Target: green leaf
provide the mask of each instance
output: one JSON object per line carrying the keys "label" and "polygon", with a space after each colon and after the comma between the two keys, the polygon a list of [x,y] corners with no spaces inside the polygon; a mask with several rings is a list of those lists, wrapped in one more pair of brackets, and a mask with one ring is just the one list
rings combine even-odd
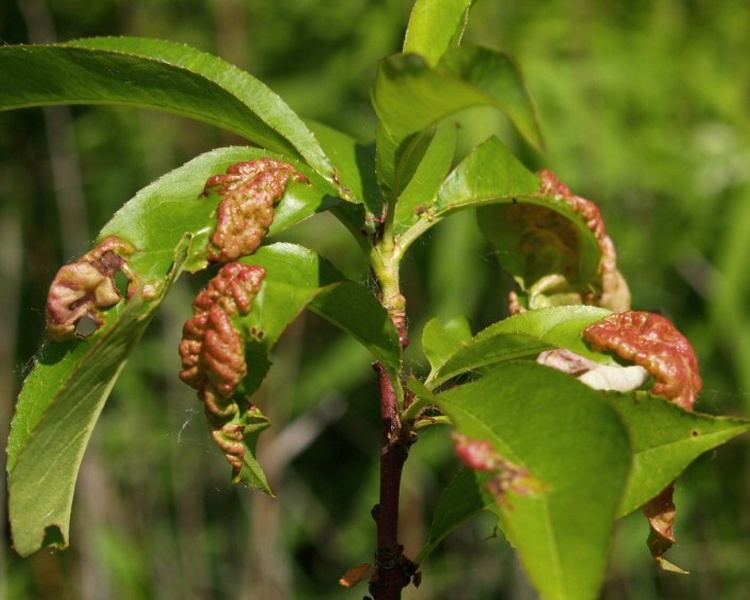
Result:
{"label": "green leaf", "polygon": [[453,354],[463,345],[469,342],[472,337],[470,326],[467,317],[460,316],[444,322],[437,318],[433,318],[425,325],[422,335],[422,349],[430,364],[433,371],[438,371]]}
{"label": "green leaf", "polygon": [[295,113],[274,93],[251,75],[219,59],[185,45],[159,40],[132,38],[93,38],[60,45],[38,46],[7,46],[0,48],[0,87],[3,91],[1,110],[53,104],[118,104],[164,111],[205,122],[239,134],[261,146],[290,158],[301,158],[335,187],[332,166],[312,133]]}
{"label": "green leaf", "polygon": [[[340,185],[339,193],[347,201],[362,204],[367,208],[369,214],[379,218],[382,214],[383,203],[375,172],[375,147],[373,143],[364,144],[337,130],[318,123],[307,123],[321,144],[326,154],[335,166],[335,174]],[[356,232],[360,230],[363,225],[357,222],[353,224]],[[351,211],[356,207],[345,207]]]}
{"label": "green leaf", "polygon": [[410,177],[409,182],[398,198],[394,223],[395,232],[397,236],[413,226],[421,217],[422,211],[433,203],[444,180],[452,165],[455,152],[457,134],[456,127],[451,123],[443,123],[437,127],[421,160]]}
{"label": "green leaf", "polygon": [[532,196],[540,190],[540,180],[538,176],[527,169],[498,138],[492,136],[476,147],[450,174],[441,187],[433,205],[424,207],[425,212],[433,219],[442,217],[446,212],[467,207],[476,207],[490,203],[512,203],[514,198]]}
{"label": "green leaf", "polygon": [[524,82],[519,68],[507,54],[480,46],[468,45],[455,48],[447,52],[442,56],[439,64],[442,69],[485,94],[491,101],[490,105],[502,111],[518,131],[535,149],[542,150],[544,146],[543,137],[537,119],[535,107]]}
{"label": "green leaf", "polygon": [[[474,440],[486,440],[506,459],[527,470],[541,485],[541,490],[524,496],[509,491],[496,505],[507,536],[516,548],[533,583],[544,598],[574,600],[595,599],[603,578],[613,525],[630,470],[631,456],[628,434],[616,411],[595,392],[569,376],[531,362],[517,361],[499,365],[482,379],[439,394],[441,407],[451,416],[458,432]],[[462,519],[467,510],[455,512]]]}
{"label": "green leaf", "polygon": [[173,255],[174,266],[166,280],[139,279],[139,291],[129,300],[107,311],[104,325],[87,340],[47,346],[37,359],[19,396],[8,442],[8,464],[9,514],[15,549],[23,556],[29,555],[48,543],[63,547],[67,546],[73,493],[83,454],[94,426],[109,394],[130,352],[139,339],[183,265],[190,239],[188,234]]}
{"label": "green leaf", "polygon": [[[186,232],[191,232],[194,240],[185,268],[192,272],[206,267],[206,252],[209,236],[215,224],[217,203],[201,197],[207,179],[216,174],[224,173],[229,166],[239,162],[274,156],[260,149],[245,147],[228,147],[207,152],[165,175],[140,191],[118,211],[100,232],[100,238],[109,235],[117,235],[129,241],[143,251],[134,257],[132,266],[145,276],[162,277],[169,269],[176,245]],[[283,231],[313,214],[330,208],[338,201],[320,191],[320,186],[296,183],[291,181],[283,199],[277,206],[274,221],[269,231],[270,237]]]}
{"label": "green leaf", "polygon": [[438,502],[425,546],[420,552],[415,562],[421,565],[428,556],[445,538],[449,534],[459,526],[489,507],[496,501],[478,482],[479,474],[467,468],[462,468],[444,490]]}
{"label": "green leaf", "polygon": [[462,343],[456,350],[430,378],[428,387],[433,388],[456,376],[469,371],[486,368],[497,363],[514,359],[534,356],[543,351],[558,347],[568,349],[593,360],[607,364],[615,364],[611,357],[593,352],[587,347],[582,338],[581,333],[585,328],[610,314],[609,310],[588,306],[562,306],[528,311],[515,315],[488,327],[469,340]]}
{"label": "green leaf", "polygon": [[344,281],[334,286],[330,286],[322,290],[312,301],[309,308],[359,341],[371,352],[375,359],[383,363],[395,377],[398,373],[401,363],[401,346],[398,334],[388,313],[369,289],[352,281]]}
{"label": "green leaf", "polygon": [[[113,234],[130,242],[138,249],[127,261],[140,291],[131,299],[103,312],[104,324],[88,339],[70,343],[49,345],[43,352],[25,383],[18,403],[8,444],[9,488],[13,497],[11,519],[16,547],[21,554],[28,554],[40,548],[49,527],[51,539],[61,546],[67,545],[70,508],[74,485],[82,456],[99,414],[127,358],[165,295],[182,270],[197,270],[206,266],[206,245],[217,205],[206,198],[199,198],[207,178],[240,161],[268,156],[267,152],[250,148],[224,148],[201,155],[143,189],[119,210],[101,232],[99,239]],[[327,196],[311,185],[290,185],[271,231],[280,231],[328,204]],[[45,502],[33,504],[28,498],[44,495]],[[57,461],[65,460],[64,469]]]}
{"label": "green leaf", "polygon": [[[476,147],[448,176],[440,185],[438,189],[423,193],[419,197],[407,196],[410,214],[397,213],[397,232],[401,234],[399,243],[406,247],[425,231],[442,220],[447,215],[460,209],[475,208],[490,204],[507,203],[528,202],[527,197],[533,198],[540,188],[540,178],[524,167],[498,138],[492,136]],[[410,185],[402,196],[416,186]],[[411,228],[403,232],[405,225]],[[399,227],[399,220],[404,223]]]}
{"label": "green leaf", "polygon": [[[304,308],[308,307],[360,341],[379,360],[395,373],[400,366],[401,350],[398,334],[387,312],[366,287],[346,279],[327,261],[311,250],[294,244],[278,243],[260,248],[256,254],[242,259],[244,263],[264,266],[267,270],[263,288],[256,299],[252,310],[243,321],[248,331],[263,332],[261,343],[268,353],[284,330]],[[252,391],[254,386],[249,386],[246,391]]]}
{"label": "green leaf", "polygon": [[459,44],[467,25],[469,12],[473,0],[417,0],[413,6],[406,32],[404,43],[403,52],[419,54],[425,57],[431,65],[435,65],[446,50]]}
{"label": "green leaf", "polygon": [[722,444],[733,437],[750,430],[750,421],[743,419],[720,417],[686,411],[662,398],[643,392],[623,394],[608,392],[605,397],[619,414],[629,431],[634,455],[634,460],[630,478],[617,515],[624,516],[640,507],[663,490],[699,455]]}
{"label": "green leaf", "polygon": [[433,68],[419,55],[405,54],[388,57],[379,64],[373,91],[373,105],[379,119],[377,135],[377,159],[379,180],[385,192],[398,194],[408,181],[403,180],[396,186],[400,165],[406,159],[415,164],[419,162],[417,156],[425,150],[419,148],[424,133],[444,119],[463,109],[478,106],[489,106],[502,111],[532,144],[540,147],[542,142],[536,122],[534,109],[518,70],[504,54],[478,47],[457,47],[445,53],[437,66]]}
{"label": "green leaf", "polygon": [[234,478],[233,483],[245,482],[251,489],[258,490],[273,496],[272,492],[264,472],[256,458],[256,447],[259,436],[270,425],[270,421],[256,406],[251,406],[249,410],[245,411],[241,416],[244,429],[243,441],[247,450],[244,454],[242,467],[238,475]]}

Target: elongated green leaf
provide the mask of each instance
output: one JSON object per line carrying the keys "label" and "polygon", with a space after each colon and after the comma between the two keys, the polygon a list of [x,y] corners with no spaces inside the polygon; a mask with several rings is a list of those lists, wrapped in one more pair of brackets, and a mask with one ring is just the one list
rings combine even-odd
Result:
{"label": "elongated green leaf", "polygon": [[492,136],[475,148],[451,173],[441,187],[433,205],[424,207],[431,218],[438,218],[448,211],[469,207],[477,207],[487,203],[510,202],[519,197],[532,197],[540,190],[540,180],[538,176],[527,169],[498,138]]}
{"label": "elongated green leaf", "polygon": [[435,65],[444,52],[450,48],[459,44],[467,24],[469,11],[474,0],[417,0],[412,9],[405,37],[403,52],[419,54],[425,57],[431,65]]}
{"label": "elongated green leaf", "polygon": [[518,551],[532,581],[542,596],[549,599],[582,600],[595,598],[604,575],[612,527],[630,471],[631,455],[628,434],[616,411],[591,390],[571,377],[533,363],[516,361],[503,364],[478,381],[458,387],[438,395],[442,408],[451,416],[458,432],[471,439],[489,441],[500,455],[526,470],[540,483],[540,490],[524,496],[510,491],[499,499],[497,507],[507,536]]}
{"label": "elongated green leaf", "polygon": [[433,203],[444,180],[452,165],[455,152],[457,132],[455,126],[451,123],[443,123],[437,127],[421,160],[410,179],[408,184],[400,194],[396,208],[394,227],[397,236],[401,234],[415,224],[421,217],[422,212]]}
{"label": "elongated green leaf", "polygon": [[750,430],[750,421],[743,419],[720,417],[686,411],[660,397],[643,392],[623,394],[608,392],[606,396],[612,406],[619,414],[629,430],[634,454],[633,469],[619,509],[619,516],[623,516],[640,507],[663,490],[699,455],[722,444],[733,437]]}
{"label": "elongated green leaf", "polygon": [[[660,397],[643,392],[623,394],[608,392],[603,394],[619,414],[630,434],[633,458],[630,476],[616,516],[622,517],[639,508],[664,489],[699,455],[750,429],[750,423],[744,419],[718,417],[686,411]],[[449,484],[439,501],[425,548],[420,553],[418,562],[422,562],[450,532],[483,510],[497,511],[497,503],[483,486],[484,475],[464,468]]]}
{"label": "elongated green leaf", "polygon": [[529,311],[515,315],[488,327],[468,341],[461,343],[456,350],[431,377],[428,386],[432,388],[462,373],[487,367],[496,363],[536,355],[543,351],[556,347],[565,348],[592,359],[607,364],[614,364],[611,357],[593,352],[584,344],[581,334],[582,330],[610,314],[609,310],[586,306],[562,306]]}
{"label": "elongated green leaf", "polygon": [[189,234],[178,247],[173,260],[174,266],[167,280],[140,279],[135,297],[106,312],[106,324],[86,341],[51,345],[43,350],[26,380],[17,405],[8,442],[8,468],[9,510],[14,546],[21,555],[31,554],[47,543],[62,547],[67,545],[71,507],[76,479],[84,451],[101,410],[130,352],[139,339],[184,262],[190,241]]}
{"label": "elongated green leaf", "polygon": [[538,150],[542,150],[544,145],[543,138],[537,119],[534,104],[524,82],[519,68],[507,54],[480,46],[468,45],[455,48],[445,53],[441,58],[439,65],[444,71],[479,90],[493,100],[491,105],[503,112],[523,137]]}
{"label": "elongated green leaf", "polygon": [[[409,186],[403,194],[407,199],[410,214],[405,214],[405,207],[397,216],[397,231],[400,235],[400,243],[407,246],[423,232],[437,223],[449,214],[457,210],[501,203],[510,204],[521,202],[543,202],[536,198],[541,183],[539,177],[524,167],[498,138],[491,136],[471,152],[436,189],[415,197],[407,194],[413,186]],[[411,228],[404,232],[402,224]]]}
{"label": "elongated green leaf", "polygon": [[332,166],[314,136],[302,121],[279,97],[251,75],[217,58],[184,45],[158,40],[131,38],[94,38],[61,45],[39,46],[7,46],[0,48],[0,87],[3,91],[1,110],[53,104],[120,104],[165,111],[212,124],[244,136],[259,145],[288,157],[303,159],[335,188]]}
{"label": "elongated green leaf", "polygon": [[399,165],[406,157],[416,164],[420,140],[425,131],[447,117],[461,110],[476,106],[489,106],[504,112],[524,136],[534,145],[541,146],[541,137],[536,123],[534,109],[519,72],[506,55],[491,50],[473,47],[457,47],[445,53],[437,66],[433,68],[420,56],[412,54],[397,55],[384,59],[379,66],[373,91],[373,104],[379,119],[379,127],[377,132],[378,176],[382,187],[389,193],[393,189],[398,193],[408,181],[402,181],[400,187],[395,185]]}
{"label": "elongated green leaf", "polygon": [[[206,266],[206,244],[215,219],[216,202],[199,196],[208,177],[239,161],[268,156],[267,152],[249,148],[224,148],[204,154],[168,174],[142,190],[117,213],[101,232],[100,239],[113,234],[133,244],[138,250],[127,259],[138,291],[133,298],[103,312],[104,323],[90,338],[72,343],[52,344],[41,355],[26,382],[19,400],[8,445],[10,490],[13,496],[11,520],[17,549],[25,555],[36,550],[43,544],[45,528],[50,528],[50,539],[61,546],[67,544],[69,516],[74,484],[82,455],[99,414],[128,356],[173,282],[183,269],[196,270]],[[311,185],[290,185],[286,204],[275,223],[276,230],[282,230],[327,204],[326,196]],[[35,495],[47,498],[38,511],[28,500]],[[65,460],[64,469],[58,462]]]}
{"label": "elongated green leaf", "polygon": [[322,290],[310,304],[309,308],[359,341],[373,354],[374,358],[381,362],[396,376],[399,372],[401,357],[401,347],[398,334],[389,315],[369,289],[352,281],[345,281]]}
{"label": "elongated green leaf", "polygon": [[[207,179],[216,174],[224,173],[229,166],[239,162],[274,156],[260,149],[245,147],[229,147],[210,151],[193,159],[184,165],[170,172],[140,191],[117,212],[101,231],[100,236],[117,235],[129,241],[143,251],[134,258],[133,266],[146,276],[161,277],[168,270],[177,243],[187,231],[194,235],[193,251],[185,266],[186,270],[195,271],[206,267],[206,247],[215,223],[216,202],[201,197]],[[277,234],[315,213],[326,210],[338,201],[321,191],[319,186],[291,182],[283,199],[277,206],[275,218],[269,232],[270,237]]]}
{"label": "elongated green leaf", "polygon": [[433,318],[425,325],[422,335],[422,349],[430,364],[433,371],[438,371],[453,354],[460,348],[471,341],[472,337],[469,321],[464,317],[457,317],[444,323],[438,318]]}
{"label": "elongated green leaf", "polygon": [[495,500],[482,486],[478,481],[479,474],[467,468],[462,468],[444,490],[437,505],[429,533],[426,546],[421,550],[416,560],[418,564],[422,563],[428,556],[445,538],[451,532],[464,523],[484,510],[495,504]]}
{"label": "elongated green leaf", "polygon": [[[375,172],[375,143],[364,144],[339,131],[318,123],[308,123],[311,129],[336,168],[335,174],[340,185],[339,194],[346,200],[365,205],[370,217],[381,218],[383,210],[383,203]],[[366,224],[363,215],[345,224],[358,233]],[[357,209],[362,207],[343,206],[351,214],[358,214]]]}
{"label": "elongated green leaf", "polygon": [[[277,243],[260,248],[256,254],[243,258],[242,262],[264,266],[267,270],[263,291],[256,299],[251,312],[246,318],[246,329],[262,332],[261,344],[269,351],[289,324],[306,306],[353,336],[394,372],[398,370],[401,358],[401,348],[398,335],[390,318],[370,290],[345,278],[327,261],[311,250],[294,244]],[[253,390],[253,386],[245,386],[248,392]]]}

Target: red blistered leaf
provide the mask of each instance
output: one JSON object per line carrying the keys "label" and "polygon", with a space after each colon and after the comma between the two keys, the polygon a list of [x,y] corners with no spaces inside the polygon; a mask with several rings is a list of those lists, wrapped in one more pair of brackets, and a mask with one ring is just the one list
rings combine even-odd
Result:
{"label": "red blistered leaf", "polygon": [[597,241],[602,255],[599,265],[599,272],[601,279],[601,292],[598,297],[586,298],[586,304],[593,304],[616,311],[630,310],[630,292],[626,282],[617,268],[616,250],[612,241],[607,232],[600,210],[594,202],[585,198],[573,194],[567,185],[563,184],[551,170],[544,169],[538,172],[542,182],[541,189],[542,194],[554,196],[566,202],[573,210],[584,218],[587,226]]}
{"label": "red blistered leaf", "polygon": [[199,398],[204,402],[204,408],[214,440],[221,449],[237,473],[242,469],[245,447],[243,439],[245,425],[232,420],[238,415],[240,408],[234,398],[235,392],[248,371],[245,359],[245,342],[241,333],[235,326],[232,320],[233,316],[246,314],[251,310],[253,302],[261,287],[266,272],[263,267],[246,265],[239,263],[231,263],[222,267],[204,290],[199,293],[193,305],[194,317],[188,320],[183,327],[183,338],[179,347],[182,363],[181,379],[198,391]]}
{"label": "red blistered leaf", "polygon": [[657,314],[639,311],[629,311],[621,313],[614,313],[605,319],[586,328],[583,333],[584,338],[598,351],[613,351],[622,358],[633,362],[645,368],[656,380],[652,390],[656,394],[663,395],[686,410],[691,410],[702,385],[697,359],[691,344],[676,328],[669,319]]}
{"label": "red blistered leaf", "polygon": [[253,253],[259,247],[274,219],[274,207],[282,198],[290,181],[307,182],[307,178],[288,163],[270,158],[238,163],[229,167],[225,174],[213,176],[207,181],[204,192],[204,197],[213,192],[218,193],[222,198],[218,208],[217,224],[210,240],[209,260],[216,262],[227,262]]}
{"label": "red blistered leaf", "polygon": [[109,236],[93,249],[73,263],[64,266],[57,272],[49,291],[46,310],[46,323],[48,333],[53,340],[60,341],[76,337],[78,326],[82,319],[89,318],[97,328],[103,324],[100,309],[112,307],[118,303],[122,298],[115,281],[118,271],[125,273],[131,281],[133,277],[125,258],[135,253],[135,247],[128,242],[115,236]]}
{"label": "red blistered leaf", "polygon": [[[657,380],[652,389],[653,393],[663,395],[686,410],[692,410],[702,385],[697,359],[691,344],[668,319],[660,315],[646,312],[629,311],[610,315],[604,320],[590,326],[583,332],[584,338],[590,342],[594,348],[600,351],[613,350],[621,357],[644,367]],[[673,499],[674,482],[657,496],[644,505],[643,511],[650,524],[648,545],[652,555],[665,570],[683,572],[662,557],[676,541],[673,530],[676,514],[676,509]]]}

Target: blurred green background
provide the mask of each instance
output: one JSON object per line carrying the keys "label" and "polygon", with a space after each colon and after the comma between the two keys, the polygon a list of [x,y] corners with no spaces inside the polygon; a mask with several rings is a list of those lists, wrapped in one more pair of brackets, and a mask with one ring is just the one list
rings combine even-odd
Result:
{"label": "blurred green background", "polygon": [[[274,366],[257,402],[275,419],[258,450],[278,496],[277,500],[231,487],[227,465],[208,437],[197,398],[177,379],[180,330],[201,277],[180,281],[127,367],[101,417],[85,459],[74,504],[71,548],[20,559],[10,547],[7,521],[1,524],[0,599],[167,599],[362,598],[365,589],[343,590],[336,581],[347,568],[372,559],[374,528],[369,513],[377,494],[378,415],[369,356],[311,314],[302,316],[279,343]],[[593,0],[504,2],[477,0],[466,39],[508,51],[519,61],[537,105],[548,146],[545,156],[533,155],[498,116],[479,110],[467,118],[468,137],[477,139],[496,128],[531,168],[551,167],[575,192],[599,202],[634,294],[634,307],[667,313],[695,344],[706,385],[696,409],[711,413],[750,415],[750,52],[750,8],[745,0],[680,0],[605,2]],[[45,291],[60,264],[84,252],[108,217],[141,187],[202,151],[242,141],[212,128],[159,114],[104,107],[65,107],[0,113],[0,438],[4,439],[20,382],[42,340]],[[411,3],[403,0],[329,2],[324,0],[4,0],[0,6],[0,43],[47,42],[93,35],[139,35],[183,41],[232,61],[265,81],[303,115],[367,139],[373,132],[368,96],[376,59],[399,50]],[[746,436],[697,460],[678,483],[678,542],[669,559],[692,572],[689,576],[659,573],[647,554],[645,521],[635,514],[619,525],[602,599],[750,599],[750,441]],[[504,280],[468,212],[447,220],[413,250],[405,267],[414,339],[427,316],[468,314],[477,329],[501,314]],[[494,531],[491,519],[481,519],[455,533],[425,566],[422,586],[406,598],[534,599],[509,546]],[[445,431],[430,431],[415,446],[405,474],[403,536],[408,555],[418,552],[441,488],[457,470]],[[341,227],[324,215],[291,234],[326,255],[351,276],[365,281],[367,272]]]}

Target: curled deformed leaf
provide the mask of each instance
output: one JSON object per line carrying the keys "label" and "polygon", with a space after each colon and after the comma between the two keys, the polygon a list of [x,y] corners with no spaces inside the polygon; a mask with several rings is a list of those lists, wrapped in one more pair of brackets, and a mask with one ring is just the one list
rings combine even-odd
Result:
{"label": "curled deformed leaf", "polygon": [[525,310],[557,305],[588,304],[619,311],[629,310],[630,306],[630,294],[626,282],[617,269],[614,244],[608,235],[600,212],[595,203],[572,193],[551,170],[541,170],[539,174],[540,185],[536,193],[514,195],[512,203],[481,209],[479,220],[484,234],[497,249],[500,263],[518,282],[521,291],[511,293],[510,308],[512,315]]}
{"label": "curled deformed leaf", "polygon": [[135,249],[132,244],[115,236],[109,236],[89,252],[80,257],[76,262],[63,266],[55,277],[49,291],[46,310],[46,323],[48,333],[53,340],[60,341],[84,335],[80,328],[85,318],[97,328],[102,324],[100,309],[108,308],[117,304],[122,298],[115,279],[118,273],[124,272],[130,280],[132,276],[125,257],[134,253]]}
{"label": "curled deformed leaf", "polygon": [[584,338],[598,351],[612,351],[622,358],[642,366],[655,378],[656,382],[652,389],[653,393],[664,396],[676,404],[687,410],[691,410],[702,385],[697,359],[691,344],[666,317],[652,313],[640,311],[629,311],[621,313],[615,313],[602,320],[587,327],[583,333]]}
{"label": "curled deformed leaf", "polygon": [[183,339],[179,347],[182,363],[181,379],[196,390],[204,406],[213,438],[237,473],[243,468],[245,447],[244,440],[245,426],[241,419],[243,410],[234,399],[235,392],[247,373],[244,337],[231,320],[233,316],[248,314],[265,277],[266,269],[235,262],[224,266],[197,297],[193,305],[195,316],[187,321],[183,329]]}
{"label": "curled deformed leaf", "polygon": [[596,390],[629,391],[635,390],[642,386],[648,379],[648,372],[642,367],[637,365],[629,366],[602,364],[564,348],[556,349],[542,352],[537,358],[538,363],[575,376],[589,387]]}
{"label": "curled deformed leaf", "polygon": [[630,293],[626,282],[616,267],[616,252],[613,242],[607,233],[601,213],[595,203],[580,196],[574,195],[567,186],[562,183],[552,171],[546,169],[539,172],[542,183],[542,193],[549,194],[562,199],[572,207],[575,212],[580,214],[597,241],[601,252],[601,257],[599,265],[600,289],[598,297],[588,302],[615,311],[622,311],[630,309]]}
{"label": "curled deformed leaf", "polygon": [[243,162],[230,166],[225,173],[212,177],[207,181],[204,192],[204,197],[216,192],[222,199],[218,208],[217,225],[210,239],[209,260],[216,262],[232,261],[255,252],[260,245],[274,219],[274,207],[282,198],[290,181],[307,182],[306,177],[297,171],[291,164],[269,158]]}

